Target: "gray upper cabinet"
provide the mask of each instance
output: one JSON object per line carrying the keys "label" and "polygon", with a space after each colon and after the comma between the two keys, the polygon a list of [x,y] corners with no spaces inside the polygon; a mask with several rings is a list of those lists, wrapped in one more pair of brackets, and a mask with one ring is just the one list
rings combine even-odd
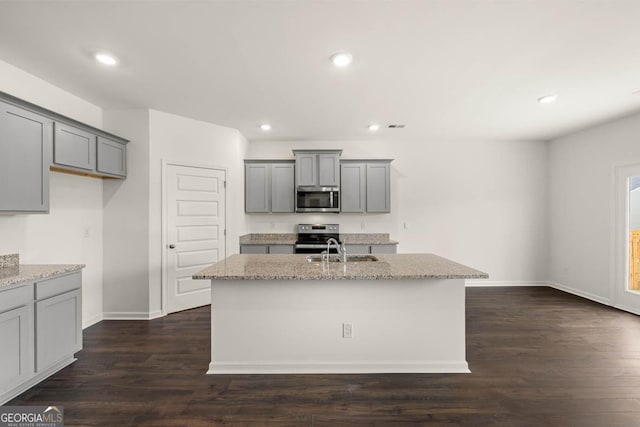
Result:
{"label": "gray upper cabinet", "polygon": [[275,163],[271,164],[271,212],[278,213],[285,213],[294,212],[295,205],[294,200],[295,193],[294,184],[294,162],[283,163]]}
{"label": "gray upper cabinet", "polygon": [[343,160],[341,163],[341,200],[342,204],[341,212],[348,213],[388,213],[391,211],[390,192],[390,164],[391,160]]}
{"label": "gray upper cabinet", "polygon": [[270,177],[270,163],[245,163],[245,211],[248,213],[267,213],[270,209],[269,203]]}
{"label": "gray upper cabinet", "polygon": [[340,169],[339,158],[340,154],[332,153],[326,154],[318,154],[318,183],[320,187],[340,186]]}
{"label": "gray upper cabinet", "polygon": [[366,210],[366,163],[354,162],[341,162],[341,212],[358,213],[364,213]]}
{"label": "gray upper cabinet", "polygon": [[57,165],[76,168],[91,171],[95,170],[96,166],[96,136],[92,134],[74,127],[55,122],[54,126],[55,130],[54,135],[53,163]]}
{"label": "gray upper cabinet", "polygon": [[52,121],[45,117],[0,101],[0,211],[9,212],[49,212],[49,170],[52,133]]}
{"label": "gray upper cabinet", "polygon": [[390,162],[381,161],[379,162],[367,163],[366,184],[366,211],[372,213],[387,213],[391,211],[390,194]]}
{"label": "gray upper cabinet", "polygon": [[296,183],[300,186],[318,186],[317,159],[317,154],[301,153],[296,155],[296,161],[295,165],[296,175]]}
{"label": "gray upper cabinet", "polygon": [[120,178],[126,178],[126,147],[125,143],[94,134],[62,123],[54,122],[53,162],[55,166],[61,167],[66,170],[75,170],[101,176]]}
{"label": "gray upper cabinet", "polygon": [[293,150],[295,157],[295,177],[297,186],[322,187],[334,187],[340,185],[340,164],[339,160],[342,150]]}
{"label": "gray upper cabinet", "polygon": [[245,161],[245,211],[248,213],[267,213],[271,212],[284,213],[294,212],[294,165],[293,161]]}
{"label": "gray upper cabinet", "polygon": [[121,177],[126,177],[126,145],[122,143],[101,136],[97,136],[97,149],[96,170],[101,173]]}

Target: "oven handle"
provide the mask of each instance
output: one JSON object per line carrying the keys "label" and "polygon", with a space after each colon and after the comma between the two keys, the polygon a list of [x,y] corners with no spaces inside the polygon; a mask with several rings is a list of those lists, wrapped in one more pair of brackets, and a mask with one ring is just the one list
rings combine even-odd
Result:
{"label": "oven handle", "polygon": [[305,249],[320,249],[325,248],[328,246],[325,244],[296,244],[295,246],[296,248]]}

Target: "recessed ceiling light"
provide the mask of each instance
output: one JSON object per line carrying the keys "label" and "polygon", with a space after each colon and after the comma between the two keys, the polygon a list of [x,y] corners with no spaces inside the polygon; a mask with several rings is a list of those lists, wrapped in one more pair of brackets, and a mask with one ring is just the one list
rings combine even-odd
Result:
{"label": "recessed ceiling light", "polygon": [[379,130],[380,126],[377,124],[373,123],[368,125],[368,130],[374,132]]}
{"label": "recessed ceiling light", "polygon": [[114,56],[108,53],[104,52],[99,52],[94,55],[95,59],[102,64],[110,66],[114,66],[118,64],[118,59]]}
{"label": "recessed ceiling light", "polygon": [[260,125],[260,129],[263,131],[267,131],[271,130],[271,125],[267,123],[265,123]]}
{"label": "recessed ceiling light", "polygon": [[336,67],[343,67],[347,66],[351,63],[353,58],[351,54],[347,52],[339,52],[337,53],[336,53],[331,56],[331,60]]}
{"label": "recessed ceiling light", "polygon": [[549,95],[543,96],[539,98],[538,97],[538,102],[541,103],[551,103],[557,100],[558,96],[559,95],[551,94]]}

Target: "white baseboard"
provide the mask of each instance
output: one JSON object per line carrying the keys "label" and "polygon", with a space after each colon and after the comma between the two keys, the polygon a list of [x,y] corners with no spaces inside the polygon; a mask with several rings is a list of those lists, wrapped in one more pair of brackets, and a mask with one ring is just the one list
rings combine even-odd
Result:
{"label": "white baseboard", "polygon": [[207,374],[341,374],[395,373],[470,373],[467,362],[463,361],[361,361],[326,362],[313,361],[305,362],[296,361],[282,362],[211,362]]}
{"label": "white baseboard", "polygon": [[151,320],[162,317],[164,316],[161,310],[157,310],[149,313],[149,320]]}
{"label": "white baseboard", "polygon": [[635,308],[629,307],[622,304],[616,304],[614,307],[618,309],[623,310],[636,315],[640,315],[640,311]]}
{"label": "white baseboard", "polygon": [[83,320],[82,328],[83,330],[103,320],[103,313],[99,313],[95,315],[89,318],[90,319]]}
{"label": "white baseboard", "polygon": [[103,313],[103,320],[151,320],[162,316],[161,311],[154,311],[152,312],[107,312]]}
{"label": "white baseboard", "polygon": [[525,286],[548,286],[548,282],[544,281],[492,281],[481,279],[477,279],[475,280],[466,280],[465,283],[466,287],[502,287]]}
{"label": "white baseboard", "polygon": [[548,282],[548,286],[552,288],[572,294],[578,296],[597,302],[602,304],[612,306],[610,299],[597,295],[587,292],[573,288],[568,286],[553,282]]}

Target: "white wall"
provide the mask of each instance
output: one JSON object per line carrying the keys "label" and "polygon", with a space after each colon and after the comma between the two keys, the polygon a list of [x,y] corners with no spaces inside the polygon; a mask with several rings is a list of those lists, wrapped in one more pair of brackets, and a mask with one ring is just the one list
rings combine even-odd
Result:
{"label": "white wall", "polygon": [[640,162],[640,115],[635,115],[598,126],[551,142],[549,155],[550,179],[550,214],[549,279],[566,290],[606,303],[612,303],[609,286],[610,272],[610,248],[613,230],[611,226],[612,182],[614,165]]}
{"label": "white wall", "polygon": [[227,184],[227,256],[239,252],[239,236],[246,232],[244,216],[244,175],[243,162],[247,149],[247,141],[237,130],[162,112],[150,110],[150,152],[149,263],[150,277],[149,286],[151,310],[160,310],[161,298],[161,265],[162,257],[161,236],[162,182],[161,165],[163,160],[222,167],[228,169]]}
{"label": "white wall", "polygon": [[145,319],[160,316],[162,305],[162,242],[161,237],[162,215],[162,160],[175,161],[193,164],[219,166],[228,169],[228,254],[238,253],[238,236],[246,232],[243,211],[244,174],[241,162],[246,155],[247,142],[237,130],[153,110],[106,110],[105,121],[114,132],[124,135],[131,140],[127,148],[128,160],[128,175],[126,181],[106,181],[104,198],[105,224],[105,318],[120,319]]}
{"label": "white wall", "polygon": [[131,141],[127,146],[127,180],[104,180],[104,186],[104,306],[105,318],[150,318],[149,301],[149,152],[149,110],[104,110],[104,123],[117,134],[124,135]]}
{"label": "white wall", "polygon": [[247,219],[249,232],[293,232],[295,224],[305,222],[338,222],[343,232],[371,232],[390,233],[391,238],[400,241],[398,252],[413,253],[427,252],[435,253],[488,272],[491,281],[526,282],[546,280],[547,218],[547,144],[543,142],[492,142],[382,141],[299,141],[273,142],[255,141],[249,143],[249,157],[255,159],[292,158],[291,148],[343,148],[343,158],[393,158],[391,178],[392,214],[325,214],[249,214]]}
{"label": "white wall", "polygon": [[[50,214],[0,215],[0,254],[19,252],[23,263],[79,263],[86,264],[83,274],[83,324],[87,326],[101,319],[103,300],[102,294],[103,284],[102,278],[103,270],[102,260],[103,252],[103,222],[102,201],[103,193],[102,180],[53,172],[50,175]],[[98,127],[102,127],[102,109],[5,62],[0,61],[0,90],[85,123]]]}

